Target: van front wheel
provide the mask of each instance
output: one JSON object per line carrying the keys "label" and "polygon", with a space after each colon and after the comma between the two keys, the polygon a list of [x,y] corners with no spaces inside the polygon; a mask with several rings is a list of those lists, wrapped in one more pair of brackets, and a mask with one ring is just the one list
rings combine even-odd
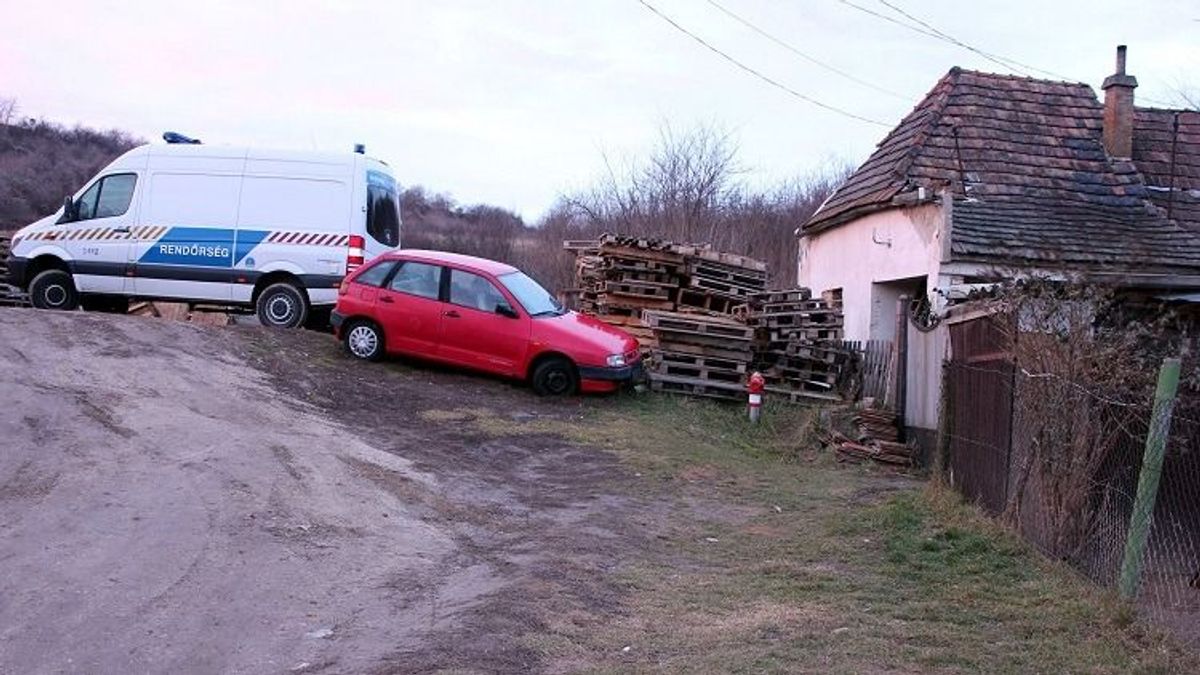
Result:
{"label": "van front wheel", "polygon": [[66,310],[68,311],[77,309],[79,305],[79,295],[74,285],[71,275],[67,271],[53,269],[44,271],[36,275],[30,284],[29,289],[30,301],[33,306],[40,309]]}
{"label": "van front wheel", "polygon": [[301,326],[306,320],[308,312],[308,302],[303,291],[291,283],[281,282],[270,285],[261,292],[257,299],[256,310],[259,321],[265,326],[283,328],[293,328]]}

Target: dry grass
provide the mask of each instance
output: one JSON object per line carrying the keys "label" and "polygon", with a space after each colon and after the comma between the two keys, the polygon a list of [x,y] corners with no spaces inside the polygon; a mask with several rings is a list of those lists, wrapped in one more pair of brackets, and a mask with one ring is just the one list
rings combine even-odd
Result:
{"label": "dry grass", "polygon": [[839,465],[812,447],[812,413],[799,408],[769,408],[760,427],[745,425],[741,410],[697,401],[654,397],[607,401],[583,421],[555,419],[513,420],[483,409],[438,413],[491,434],[552,433],[617,453],[640,480],[629,487],[645,498],[672,502],[663,530],[664,548],[628,562],[616,573],[625,592],[622,613],[597,615],[581,609],[550,618],[547,629],[524,638],[557,670],[607,672],[1012,672],[1198,672],[1200,665],[1159,633],[1128,617],[1127,609],[1065,567],[1043,559],[1007,531],[943,489],[878,468]]}

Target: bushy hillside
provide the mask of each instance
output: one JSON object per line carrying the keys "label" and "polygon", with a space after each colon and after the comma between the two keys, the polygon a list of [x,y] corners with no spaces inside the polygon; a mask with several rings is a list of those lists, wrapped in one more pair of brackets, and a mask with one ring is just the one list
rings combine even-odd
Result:
{"label": "bushy hillside", "polygon": [[58,210],[64,197],[80,188],[86,180],[119,155],[140,142],[122,131],[99,131],[82,127],[68,128],[41,120],[29,119],[20,121],[0,119],[0,231],[13,230]]}

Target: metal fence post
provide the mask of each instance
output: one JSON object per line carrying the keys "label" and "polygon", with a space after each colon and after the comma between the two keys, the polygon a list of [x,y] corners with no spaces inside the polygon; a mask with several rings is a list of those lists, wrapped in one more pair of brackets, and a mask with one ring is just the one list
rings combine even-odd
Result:
{"label": "metal fence post", "polygon": [[1140,580],[1146,546],[1161,476],[1162,466],[1180,374],[1180,358],[1166,358],[1160,369],[1143,459],[1124,555],[1119,584],[1119,590],[1122,597],[1128,599],[1135,597]]}

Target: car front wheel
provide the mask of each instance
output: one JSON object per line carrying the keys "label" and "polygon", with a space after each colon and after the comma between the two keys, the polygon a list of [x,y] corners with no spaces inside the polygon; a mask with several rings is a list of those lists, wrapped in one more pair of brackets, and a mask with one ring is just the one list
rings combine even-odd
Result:
{"label": "car front wheel", "polygon": [[79,295],[74,285],[71,275],[65,271],[55,269],[44,271],[36,275],[32,281],[29,288],[30,301],[33,306],[40,309],[67,310],[76,310],[79,305]]}
{"label": "car front wheel", "polygon": [[350,324],[344,332],[344,343],[347,351],[353,356],[359,359],[369,361],[378,361],[384,355],[383,337],[378,327],[372,323],[363,321]]}
{"label": "car front wheel", "polygon": [[534,368],[531,378],[531,383],[534,390],[539,396],[564,396],[574,394],[578,388],[578,374],[574,365],[568,359],[556,357],[545,360]]}

